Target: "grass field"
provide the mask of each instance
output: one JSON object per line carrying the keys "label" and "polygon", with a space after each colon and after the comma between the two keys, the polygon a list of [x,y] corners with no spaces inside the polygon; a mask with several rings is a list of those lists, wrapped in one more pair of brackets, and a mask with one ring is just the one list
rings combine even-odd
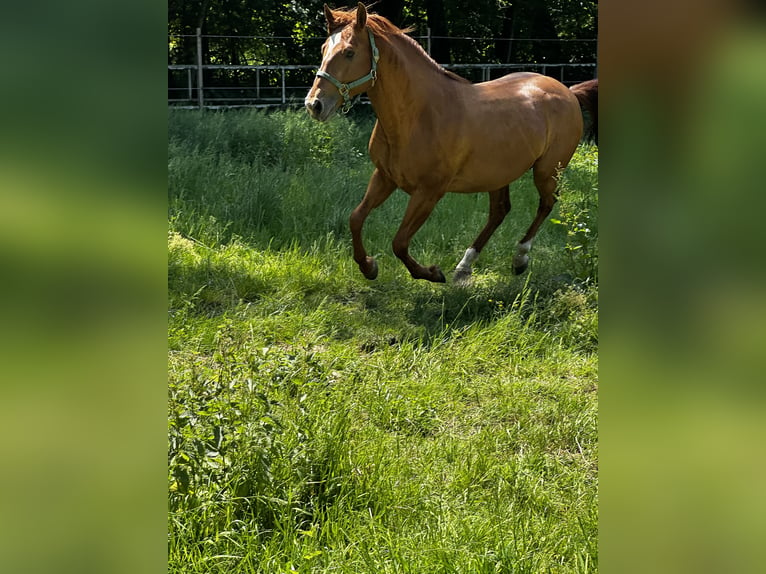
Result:
{"label": "grass field", "polygon": [[[511,187],[513,210],[476,263],[471,287],[439,285],[413,280],[389,248],[407,199],[400,191],[370,217],[364,230],[367,249],[378,258],[380,273],[376,282],[365,281],[351,257],[348,215],[361,198],[372,169],[365,149],[373,121],[364,111],[320,125],[299,112],[169,112],[169,415],[169,572],[517,573],[597,572],[597,163],[597,149],[582,145],[562,179],[561,200],[535,242],[528,274],[517,278],[510,273],[514,247],[533,217],[538,197],[528,175]],[[447,196],[415,238],[410,251],[420,262],[451,271],[486,220],[487,196]]]}

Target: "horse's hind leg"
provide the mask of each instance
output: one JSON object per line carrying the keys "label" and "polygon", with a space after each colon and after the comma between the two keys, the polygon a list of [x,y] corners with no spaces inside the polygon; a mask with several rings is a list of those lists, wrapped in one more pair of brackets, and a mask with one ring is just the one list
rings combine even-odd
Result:
{"label": "horse's hind leg", "polygon": [[497,228],[502,222],[511,209],[511,204],[509,194],[509,185],[489,193],[490,200],[488,221],[485,226],[465,253],[462,259],[456,267],[453,277],[453,281],[458,284],[467,282],[470,277],[472,272],[471,265],[477,259],[479,254]]}
{"label": "horse's hind leg", "polygon": [[371,281],[377,277],[378,269],[376,261],[367,255],[363,245],[361,232],[364,222],[371,211],[383,203],[396,188],[396,184],[389,179],[376,169],[373,173],[368,184],[367,190],[362,201],[351,214],[349,222],[352,236],[354,258],[364,276]]}
{"label": "horse's hind leg", "polygon": [[529,262],[529,254],[533,240],[545,219],[550,213],[556,201],[555,191],[557,186],[557,178],[560,168],[558,163],[555,167],[546,166],[538,162],[533,169],[534,182],[539,194],[539,203],[536,216],[526,233],[517,246],[517,251],[513,258],[513,272],[518,275],[525,271]]}

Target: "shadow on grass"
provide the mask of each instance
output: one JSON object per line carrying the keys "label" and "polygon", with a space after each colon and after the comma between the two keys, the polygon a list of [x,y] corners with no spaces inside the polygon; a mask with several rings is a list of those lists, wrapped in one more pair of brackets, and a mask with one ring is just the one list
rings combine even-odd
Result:
{"label": "shadow on grass", "polygon": [[478,325],[489,327],[509,314],[517,314],[522,322],[528,320],[535,312],[545,317],[561,289],[565,289],[573,284],[568,278],[530,275],[505,277],[495,273],[485,273],[475,277],[469,285],[465,286],[431,284],[410,279],[406,277],[376,284],[368,284],[368,288],[358,291],[355,299],[379,327],[378,331],[386,336],[374,337],[367,345],[367,350],[376,350],[381,346],[407,342],[418,346],[429,347],[443,342],[469,328]]}
{"label": "shadow on grass", "polygon": [[534,313],[537,323],[551,322],[550,310],[560,297],[560,291],[573,285],[570,280],[553,274],[557,266],[543,263],[523,276],[506,275],[486,270],[477,272],[468,286],[458,286],[452,283],[436,284],[411,279],[392,259],[383,262],[381,276],[374,282],[362,278],[353,262],[341,248],[303,249],[297,246],[282,250],[254,250],[252,246],[241,243],[212,249],[173,234],[170,239],[168,283],[171,320],[194,323],[194,317],[215,322],[231,319],[261,332],[261,337],[272,342],[285,342],[312,337],[350,344],[368,353],[402,343],[429,349],[474,326],[490,327],[512,313],[525,323]]}

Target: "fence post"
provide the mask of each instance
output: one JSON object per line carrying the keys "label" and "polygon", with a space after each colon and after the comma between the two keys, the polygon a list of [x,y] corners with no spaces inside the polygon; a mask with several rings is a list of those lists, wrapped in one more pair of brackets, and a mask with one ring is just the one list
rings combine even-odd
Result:
{"label": "fence post", "polygon": [[282,104],[286,104],[286,93],[285,72],[285,68],[281,67],[282,90]]}
{"label": "fence post", "polygon": [[187,78],[188,98],[189,102],[193,101],[192,77],[192,72],[191,68],[186,68],[187,74]]}
{"label": "fence post", "polygon": [[431,55],[431,31],[430,27],[427,27],[427,47],[426,51],[429,56]]}
{"label": "fence post", "polygon": [[203,80],[202,55],[202,40],[201,29],[199,26],[196,30],[197,54],[197,74],[198,100],[200,109],[204,109]]}

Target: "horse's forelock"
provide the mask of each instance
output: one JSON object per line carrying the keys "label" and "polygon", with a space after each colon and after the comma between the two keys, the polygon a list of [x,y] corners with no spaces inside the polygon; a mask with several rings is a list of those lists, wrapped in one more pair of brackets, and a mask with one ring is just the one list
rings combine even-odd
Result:
{"label": "horse's forelock", "polygon": [[[368,13],[367,25],[375,34],[384,36],[387,35],[406,34],[414,30],[413,26],[402,29],[398,27],[385,18],[377,14],[372,13]],[[344,8],[332,10],[332,12],[336,25],[333,31],[356,22],[356,17],[357,7],[352,8]]]}

